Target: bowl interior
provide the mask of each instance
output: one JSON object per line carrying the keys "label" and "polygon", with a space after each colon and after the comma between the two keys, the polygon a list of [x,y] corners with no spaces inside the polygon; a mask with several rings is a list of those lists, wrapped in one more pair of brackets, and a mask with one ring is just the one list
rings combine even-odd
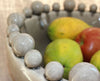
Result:
{"label": "bowl interior", "polygon": [[[89,11],[83,11],[85,12],[77,11],[71,11],[73,12],[64,11],[54,12],[56,11],[51,11],[48,13],[44,13],[40,15],[33,15],[31,18],[27,18],[25,21],[25,25],[23,30],[25,30],[24,32],[28,33],[29,34],[34,38],[36,43],[35,48],[41,52],[43,54],[44,54],[46,47],[51,41],[50,40],[47,33],[47,30],[51,22],[56,19],[62,17],[74,17],[80,19],[84,21],[88,24],[94,27],[100,27],[100,13],[96,12],[97,13],[93,13]],[[66,14],[62,13],[64,12],[68,13]],[[45,14],[45,18],[44,16]]]}

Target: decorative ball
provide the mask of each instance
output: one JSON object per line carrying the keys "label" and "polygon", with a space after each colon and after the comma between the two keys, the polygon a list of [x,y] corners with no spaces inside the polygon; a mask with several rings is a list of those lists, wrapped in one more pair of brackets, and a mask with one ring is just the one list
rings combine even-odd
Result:
{"label": "decorative ball", "polygon": [[33,38],[28,34],[22,33],[24,34],[21,34],[17,36],[15,36],[17,37],[13,39],[12,44],[13,42],[12,47],[16,56],[21,57],[25,55],[28,51],[35,47],[35,42]]}
{"label": "decorative ball", "polygon": [[78,6],[78,10],[80,11],[84,11],[86,7],[87,6],[83,3],[80,3]]}
{"label": "decorative ball", "polygon": [[24,25],[24,21],[25,19],[24,15],[17,13],[14,13],[10,14],[7,20],[9,26],[11,24],[15,24],[19,27],[22,27]]}
{"label": "decorative ball", "polygon": [[50,11],[50,6],[46,4],[44,6],[44,12],[47,13]]}
{"label": "decorative ball", "polygon": [[30,68],[34,68],[39,66],[42,62],[42,57],[41,53],[37,50],[31,50],[27,52],[24,59],[26,66]]}
{"label": "decorative ball", "polygon": [[97,5],[96,4],[92,4],[90,7],[90,11],[92,12],[96,12],[97,10]]}
{"label": "decorative ball", "polygon": [[21,33],[17,32],[12,32],[9,36],[9,42],[12,47],[13,42],[12,44],[12,42],[14,38],[15,37],[19,35]]}
{"label": "decorative ball", "polygon": [[100,81],[100,73],[99,72],[95,66],[89,63],[83,62],[82,63],[76,64],[72,69],[69,74],[69,81]]}
{"label": "decorative ball", "polygon": [[42,12],[44,7],[42,3],[43,2],[38,1],[34,1],[36,2],[33,2],[31,8],[32,6],[33,13],[38,15],[42,13],[40,12]]}
{"label": "decorative ball", "polygon": [[69,80],[63,79],[60,81],[67,81]]}
{"label": "decorative ball", "polygon": [[26,7],[26,9],[25,7],[23,11],[26,17],[31,17],[32,15],[32,10],[30,8]]}
{"label": "decorative ball", "polygon": [[45,68],[45,75],[48,80],[53,81],[61,80],[64,72],[64,68],[63,67],[59,62],[54,61],[49,63],[48,63]]}
{"label": "decorative ball", "polygon": [[59,11],[60,9],[60,4],[58,3],[54,3],[53,6],[52,6],[54,11]]}
{"label": "decorative ball", "polygon": [[75,7],[75,1],[73,0],[65,0],[64,5],[65,10],[70,11],[72,11]]}
{"label": "decorative ball", "polygon": [[8,36],[13,32],[19,32],[19,28],[16,24],[12,24],[8,26],[7,30],[7,34]]}

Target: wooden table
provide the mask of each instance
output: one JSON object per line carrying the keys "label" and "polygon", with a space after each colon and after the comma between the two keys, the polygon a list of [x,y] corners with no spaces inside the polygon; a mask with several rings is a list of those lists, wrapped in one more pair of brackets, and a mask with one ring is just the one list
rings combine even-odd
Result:
{"label": "wooden table", "polygon": [[[6,41],[5,37],[6,39],[6,33],[7,23],[6,19],[7,20],[8,15],[14,12],[21,12],[24,7],[26,6],[30,6],[30,5],[33,1],[37,1],[35,0],[0,0],[0,81],[12,81],[12,79],[9,73],[10,73],[8,67],[7,53],[6,44],[5,45]],[[85,2],[83,3],[87,4],[87,10],[89,6],[90,5],[94,3],[96,3],[99,7],[100,0],[75,0],[77,4],[81,2]],[[61,5],[61,9],[63,9],[62,4],[63,6],[63,1],[65,0],[41,0],[39,1],[43,1],[44,5],[45,4],[49,3],[50,7],[53,3],[54,2],[59,2]]]}

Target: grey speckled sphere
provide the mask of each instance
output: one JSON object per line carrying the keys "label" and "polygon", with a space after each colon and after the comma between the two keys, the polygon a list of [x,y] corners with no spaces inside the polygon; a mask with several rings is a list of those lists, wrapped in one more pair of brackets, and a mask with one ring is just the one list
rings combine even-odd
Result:
{"label": "grey speckled sphere", "polygon": [[59,11],[60,9],[60,4],[58,3],[54,3],[52,7],[54,11]]}
{"label": "grey speckled sphere", "polygon": [[24,24],[25,16],[22,14],[17,13],[14,13],[10,14],[7,20],[8,24],[8,25],[13,24],[15,24],[19,26],[17,27],[22,27]]}
{"label": "grey speckled sphere", "polygon": [[46,13],[48,13],[50,10],[50,6],[46,4],[44,6],[44,10],[42,10]]}
{"label": "grey speckled sphere", "polygon": [[96,12],[97,10],[97,5],[96,4],[92,4],[90,7],[90,11],[92,12]]}
{"label": "grey speckled sphere", "polygon": [[61,80],[64,72],[64,68],[63,67],[59,62],[53,61],[49,63],[48,63],[45,68],[45,75],[47,79],[48,80],[52,81],[56,81]]}
{"label": "grey speckled sphere", "polygon": [[69,74],[69,81],[100,81],[100,74],[96,67],[93,65],[89,63],[83,62],[81,63],[79,63],[75,65],[72,69]]}
{"label": "grey speckled sphere", "polygon": [[85,11],[86,5],[84,3],[80,3],[78,6],[78,10],[81,11]]}
{"label": "grey speckled sphere", "polygon": [[26,7],[26,9],[25,7],[23,11],[26,17],[27,19],[27,17],[31,17],[32,15],[32,10],[30,8]]}
{"label": "grey speckled sphere", "polygon": [[75,1],[73,0],[65,0],[64,5],[64,9],[68,11],[70,11],[74,10],[75,6]]}
{"label": "grey speckled sphere", "polygon": [[67,81],[69,80],[63,79],[60,81]]}
{"label": "grey speckled sphere", "polygon": [[13,32],[19,32],[19,28],[16,24],[12,24],[8,26],[7,30],[7,34],[8,36]]}
{"label": "grey speckled sphere", "polygon": [[10,32],[9,38],[9,42],[12,47],[13,42],[12,44],[12,42],[14,38],[15,37],[19,35],[21,33],[17,32],[12,32],[11,34]]}
{"label": "grey speckled sphere", "polygon": [[43,10],[44,6],[43,6],[42,2],[38,1],[36,1],[32,3],[31,7],[33,11],[34,14],[40,15]]}
{"label": "grey speckled sphere", "polygon": [[21,57],[25,55],[28,51],[35,47],[35,42],[33,38],[28,34],[24,33],[23,33],[19,35],[14,38],[12,42],[13,43],[12,46],[14,52],[16,56]]}
{"label": "grey speckled sphere", "polygon": [[24,59],[26,66],[30,68],[35,68],[39,66],[40,66],[40,65],[42,62],[42,57],[41,53],[37,50],[31,50],[27,52]]}

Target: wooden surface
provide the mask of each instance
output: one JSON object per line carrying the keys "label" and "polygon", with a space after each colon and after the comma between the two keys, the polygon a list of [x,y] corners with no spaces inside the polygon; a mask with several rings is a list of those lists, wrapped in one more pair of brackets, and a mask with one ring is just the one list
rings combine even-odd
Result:
{"label": "wooden surface", "polygon": [[[30,6],[30,4],[34,1],[36,0],[0,0],[0,81],[12,81],[12,79],[9,73],[8,64],[7,59],[7,55],[6,57],[7,53],[6,44],[6,40],[5,37],[6,39],[6,34],[7,22],[6,21],[9,14],[15,12],[21,12],[24,7],[26,6]],[[99,7],[100,3],[100,0],[75,0],[77,4],[81,2],[85,2],[83,3],[87,4],[87,10],[89,6],[90,5],[94,3],[98,5]],[[49,3],[51,6],[53,3],[54,2],[59,2],[61,6],[61,9],[63,9],[62,4],[63,6],[63,1],[65,0],[39,0],[42,1],[44,4]],[[98,9],[99,11],[99,8]]]}

